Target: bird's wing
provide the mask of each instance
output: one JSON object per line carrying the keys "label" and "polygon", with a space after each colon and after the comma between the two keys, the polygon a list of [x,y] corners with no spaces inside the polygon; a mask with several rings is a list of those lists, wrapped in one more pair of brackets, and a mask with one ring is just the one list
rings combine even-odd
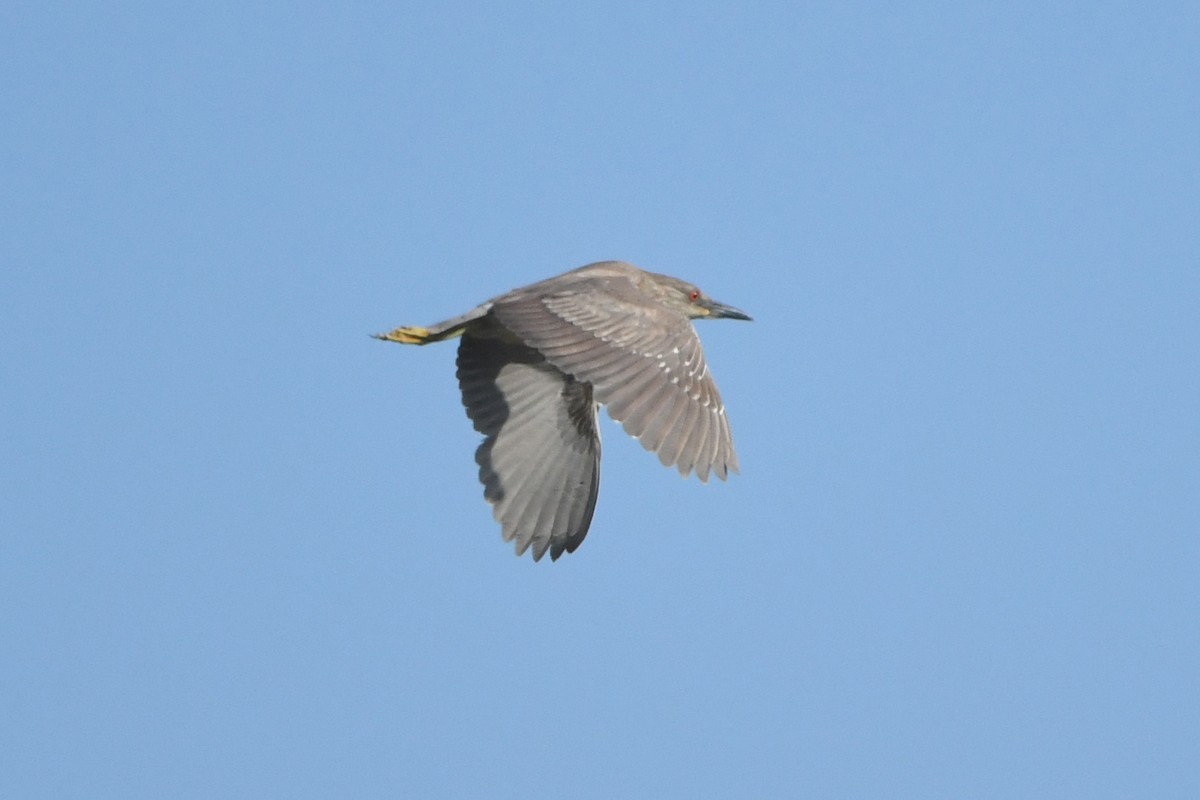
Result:
{"label": "bird's wing", "polygon": [[490,313],[524,342],[535,348],[560,370],[594,385],[595,400],[606,405],[610,415],[649,450],[657,453],[663,465],[675,465],[685,477],[693,468],[703,482],[711,471],[722,479],[739,470],[729,424],[718,390],[708,370],[698,336],[687,317],[673,313],[643,296],[627,281],[606,281],[602,291],[575,290],[539,295],[515,293],[494,303]]}
{"label": "bird's wing", "polygon": [[466,333],[459,344],[457,374],[467,412],[477,430],[486,437],[476,452],[480,478],[506,541],[514,541],[518,556],[531,547],[536,561],[548,550],[553,560],[577,548],[588,532],[598,493],[600,446],[592,388],[565,375],[528,346]]}

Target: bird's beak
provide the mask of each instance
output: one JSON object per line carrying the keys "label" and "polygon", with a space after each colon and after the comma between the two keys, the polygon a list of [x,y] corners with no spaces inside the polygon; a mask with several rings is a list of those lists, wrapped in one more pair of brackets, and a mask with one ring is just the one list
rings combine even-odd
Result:
{"label": "bird's beak", "polygon": [[738,309],[715,301],[709,300],[706,304],[709,318],[723,318],[750,321],[752,318]]}

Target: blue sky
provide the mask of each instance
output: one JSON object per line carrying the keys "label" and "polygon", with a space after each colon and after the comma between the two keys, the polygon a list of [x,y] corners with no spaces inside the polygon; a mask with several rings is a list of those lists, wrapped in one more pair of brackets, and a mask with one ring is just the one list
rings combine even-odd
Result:
{"label": "blue sky", "polygon": [[[34,4],[0,9],[2,178],[0,449],[0,794],[6,797],[636,797],[1193,798],[1200,795],[1200,63],[1200,14],[1191,3],[640,4]],[[513,287],[608,257],[683,277],[756,319],[698,326],[732,421],[743,473],[727,483],[679,480],[606,419],[601,497],[589,539],[555,564],[514,558],[484,504],[454,377],[454,345],[407,349],[370,340],[368,333],[443,319]]]}

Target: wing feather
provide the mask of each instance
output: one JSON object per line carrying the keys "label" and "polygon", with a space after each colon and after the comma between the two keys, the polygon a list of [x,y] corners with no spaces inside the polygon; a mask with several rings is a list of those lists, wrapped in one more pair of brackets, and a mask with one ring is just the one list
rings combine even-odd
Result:
{"label": "wing feather", "polygon": [[549,551],[552,559],[576,549],[585,537],[593,515],[598,491],[600,446],[592,390],[555,367],[533,348],[506,340],[485,328],[464,334],[459,346],[458,377],[467,414],[485,438],[476,453],[480,479],[506,541],[513,541],[518,556],[530,548],[536,561]]}
{"label": "wing feather", "polygon": [[711,472],[724,479],[730,469],[737,470],[730,429],[719,394],[707,366],[698,336],[689,319],[646,297],[630,279],[607,278],[602,284],[579,286],[569,290],[546,293],[519,292],[494,300],[490,314],[518,338],[544,355],[547,361],[574,379],[594,385],[595,400],[607,406],[610,415],[668,466],[675,465],[684,476],[693,471],[704,481]]}

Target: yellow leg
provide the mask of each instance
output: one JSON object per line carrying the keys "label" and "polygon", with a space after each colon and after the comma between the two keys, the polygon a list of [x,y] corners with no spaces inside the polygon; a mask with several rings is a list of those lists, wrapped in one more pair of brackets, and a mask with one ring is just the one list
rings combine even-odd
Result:
{"label": "yellow leg", "polygon": [[373,334],[374,338],[382,340],[406,344],[425,344],[432,341],[430,331],[426,328],[415,326],[406,326],[397,328],[385,334]]}

